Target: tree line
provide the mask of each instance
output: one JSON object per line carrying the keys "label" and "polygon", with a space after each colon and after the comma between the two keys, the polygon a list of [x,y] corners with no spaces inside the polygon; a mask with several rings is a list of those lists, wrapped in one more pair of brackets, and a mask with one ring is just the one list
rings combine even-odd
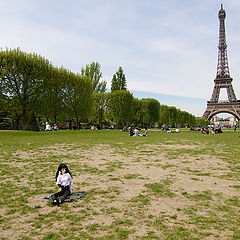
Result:
{"label": "tree line", "polygon": [[182,125],[196,125],[198,120],[191,114],[169,106],[161,105],[158,100],[151,98],[137,99],[127,90],[126,77],[121,66],[113,76],[111,87],[111,92],[107,92],[106,85],[106,81],[102,80],[103,76],[99,62],[93,62],[80,69],[80,73],[75,73],[62,67],[56,67],[47,59],[37,54],[24,52],[19,49],[7,49],[0,52],[0,128],[9,123],[3,120],[10,119],[13,121],[12,126],[16,129],[32,130],[37,129],[40,123],[46,121],[53,123],[61,123],[70,120],[75,122],[77,128],[80,128],[79,122],[100,124],[99,125],[115,123],[118,127],[134,124],[141,127],[146,126],[152,126],[156,124]]}

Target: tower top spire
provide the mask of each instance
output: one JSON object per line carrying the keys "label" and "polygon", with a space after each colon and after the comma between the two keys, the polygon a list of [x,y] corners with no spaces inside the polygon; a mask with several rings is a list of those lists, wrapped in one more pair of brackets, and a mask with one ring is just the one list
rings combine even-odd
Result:
{"label": "tower top spire", "polygon": [[218,55],[218,59],[217,74],[217,78],[223,78],[230,77],[228,62],[227,53],[226,35],[225,32],[225,23],[226,13],[224,9],[223,8],[223,4],[221,4],[221,8],[218,14],[220,24],[219,29],[219,38]]}
{"label": "tower top spire", "polygon": [[223,8],[223,4],[221,2],[221,8],[219,12],[218,16],[220,20],[223,19],[227,18],[226,17],[226,12]]}

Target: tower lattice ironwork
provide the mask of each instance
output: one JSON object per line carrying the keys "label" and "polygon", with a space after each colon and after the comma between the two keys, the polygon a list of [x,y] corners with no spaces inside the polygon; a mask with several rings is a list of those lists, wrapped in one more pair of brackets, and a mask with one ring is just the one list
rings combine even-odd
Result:
{"label": "tower lattice ironwork", "polygon": [[[230,76],[227,53],[226,35],[225,28],[225,24],[226,12],[223,8],[223,4],[221,4],[221,8],[218,14],[219,22],[219,40],[218,53],[217,74],[214,83],[215,83],[214,87],[210,101],[207,101],[207,108],[204,113],[202,117],[209,120],[215,115],[219,113],[229,113],[235,116],[239,121],[240,117],[240,101],[236,97],[232,84],[232,80],[233,80]],[[228,101],[219,101],[220,88],[225,88],[227,92]]]}

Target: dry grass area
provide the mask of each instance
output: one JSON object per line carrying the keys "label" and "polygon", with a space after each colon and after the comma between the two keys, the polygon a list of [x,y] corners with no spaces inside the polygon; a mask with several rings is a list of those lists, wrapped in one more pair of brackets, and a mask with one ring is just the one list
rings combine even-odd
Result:
{"label": "dry grass area", "polygon": [[[90,146],[82,144],[56,144],[49,147],[40,147],[33,150],[19,150],[14,153],[5,161],[1,161],[4,173],[9,178],[1,178],[1,186],[4,196],[4,201],[1,205],[0,211],[1,235],[0,239],[125,239],[239,239],[240,233],[236,226],[240,226],[240,207],[239,194],[240,182],[230,176],[231,170],[228,163],[217,156],[206,154],[189,154],[196,149],[201,150],[200,146],[196,144],[179,145],[175,144],[147,144],[130,148],[107,144],[94,144]],[[66,163],[72,172],[74,180],[73,191],[81,191],[87,193],[87,196],[73,203],[65,203],[59,207],[52,206],[49,201],[41,198],[58,190],[54,178],[57,167],[61,162]]]}

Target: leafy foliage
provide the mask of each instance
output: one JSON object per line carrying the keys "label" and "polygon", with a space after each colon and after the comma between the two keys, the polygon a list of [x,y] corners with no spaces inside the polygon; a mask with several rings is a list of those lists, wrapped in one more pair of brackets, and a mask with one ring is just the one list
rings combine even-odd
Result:
{"label": "leafy foliage", "polygon": [[91,63],[86,65],[86,67],[81,69],[81,72],[82,76],[86,76],[87,77],[91,80],[92,84],[93,93],[94,92],[105,92],[106,90],[106,81],[100,81],[103,75],[101,71],[101,65],[97,62],[93,62]]}
{"label": "leafy foliage", "polygon": [[38,94],[41,88],[41,85],[48,72],[51,65],[48,60],[36,54],[28,54],[17,49],[10,50],[6,49],[6,51],[0,51],[0,68],[1,84],[3,88],[3,93],[9,96],[13,100],[15,107],[11,110],[20,109],[20,115],[22,118],[22,123],[24,127],[28,118],[27,114],[31,108],[37,108],[38,102]]}
{"label": "leafy foliage", "polygon": [[64,107],[69,117],[73,116],[76,118],[77,124],[79,119],[84,120],[82,119],[86,119],[90,116],[92,109],[92,84],[90,80],[86,77],[74,74],[75,73],[68,72],[63,91],[63,95]]}
{"label": "leafy foliage", "polygon": [[196,125],[203,126],[209,125],[210,123],[210,121],[203,118],[196,118],[195,122],[196,120]]}
{"label": "leafy foliage", "polygon": [[35,115],[34,111],[31,111],[31,112],[28,119],[27,123],[24,129],[24,130],[33,131],[39,131],[40,129],[37,121]]}
{"label": "leafy foliage", "polygon": [[[53,66],[50,61],[43,57],[34,53],[25,53],[19,49],[7,50],[0,52],[0,119],[9,118],[12,120],[11,125],[16,129],[32,130],[32,121],[37,118],[39,121],[44,118],[49,122],[69,121],[76,121],[78,127],[79,121],[89,122],[89,120],[96,122],[100,125],[104,122],[109,122],[114,121],[119,126],[134,124],[144,127],[151,126],[158,122],[160,124],[180,125],[182,126],[195,124],[195,117],[188,113],[172,107],[161,105],[156,99],[150,98],[146,98],[139,100],[126,90],[126,78],[121,65],[112,79],[111,93],[105,93],[106,89],[106,81],[101,81],[103,75],[101,71],[101,65],[97,62],[92,62],[81,69],[81,74],[74,73],[62,67],[58,68]],[[198,120],[199,126],[207,121]],[[3,128],[10,127],[4,125]],[[33,118],[32,111],[35,114]]]}
{"label": "leafy foliage", "polygon": [[[28,118],[29,120],[31,111],[34,111],[38,117],[45,116],[48,122],[50,118],[54,119],[54,123],[56,123],[59,116],[66,116],[84,119],[86,119],[90,116],[92,109],[92,84],[89,78],[75,74],[63,68],[56,68],[46,59],[36,54],[30,54],[23,52],[19,49],[7,50],[0,52],[0,59],[1,95],[0,102],[1,110],[0,115],[11,117],[14,119],[18,129],[28,129],[31,124],[26,126]],[[6,113],[5,106],[8,105],[8,113]],[[99,69],[99,65],[95,64],[95,68]]]}
{"label": "leafy foliage", "polygon": [[124,72],[123,74],[123,70],[121,66],[120,66],[117,72],[113,75],[111,89],[112,93],[113,91],[122,90],[126,90],[126,78]]}
{"label": "leafy foliage", "polygon": [[40,115],[42,115],[46,117],[47,121],[49,121],[49,118],[53,118],[55,124],[57,121],[57,117],[62,114],[64,108],[63,107],[63,85],[65,81],[67,74],[67,70],[66,70],[62,68],[59,69],[54,67],[51,67],[50,71],[48,73],[47,77],[43,83],[42,82],[42,87],[39,96],[40,105],[38,109],[39,116]]}
{"label": "leafy foliage", "polygon": [[105,118],[106,120],[106,116],[107,114],[109,109],[108,107],[109,97],[109,93],[106,93],[100,92],[98,93],[93,93],[93,105],[92,120],[96,122],[101,126]]}
{"label": "leafy foliage", "polygon": [[160,112],[159,125],[166,124],[168,124],[174,126],[180,126],[191,125],[195,125],[195,117],[191,114],[185,111],[181,111],[181,110],[176,108],[172,106],[170,107],[166,105],[161,105],[160,108]]}
{"label": "leafy foliage", "polygon": [[139,101],[140,105],[139,112],[138,114],[140,119],[139,120],[142,126],[144,125],[147,126],[152,127],[150,126],[155,124],[154,123],[159,121],[159,114],[160,104],[158,100],[151,98],[144,98]]}
{"label": "leafy foliage", "polygon": [[115,91],[110,93],[110,96],[109,105],[111,113],[113,116],[119,127],[127,124],[131,124],[134,117],[133,96],[129,91],[123,90],[117,90]]}
{"label": "leafy foliage", "polygon": [[2,119],[8,116],[9,115],[8,106],[8,97],[1,92],[0,93],[0,119]]}

